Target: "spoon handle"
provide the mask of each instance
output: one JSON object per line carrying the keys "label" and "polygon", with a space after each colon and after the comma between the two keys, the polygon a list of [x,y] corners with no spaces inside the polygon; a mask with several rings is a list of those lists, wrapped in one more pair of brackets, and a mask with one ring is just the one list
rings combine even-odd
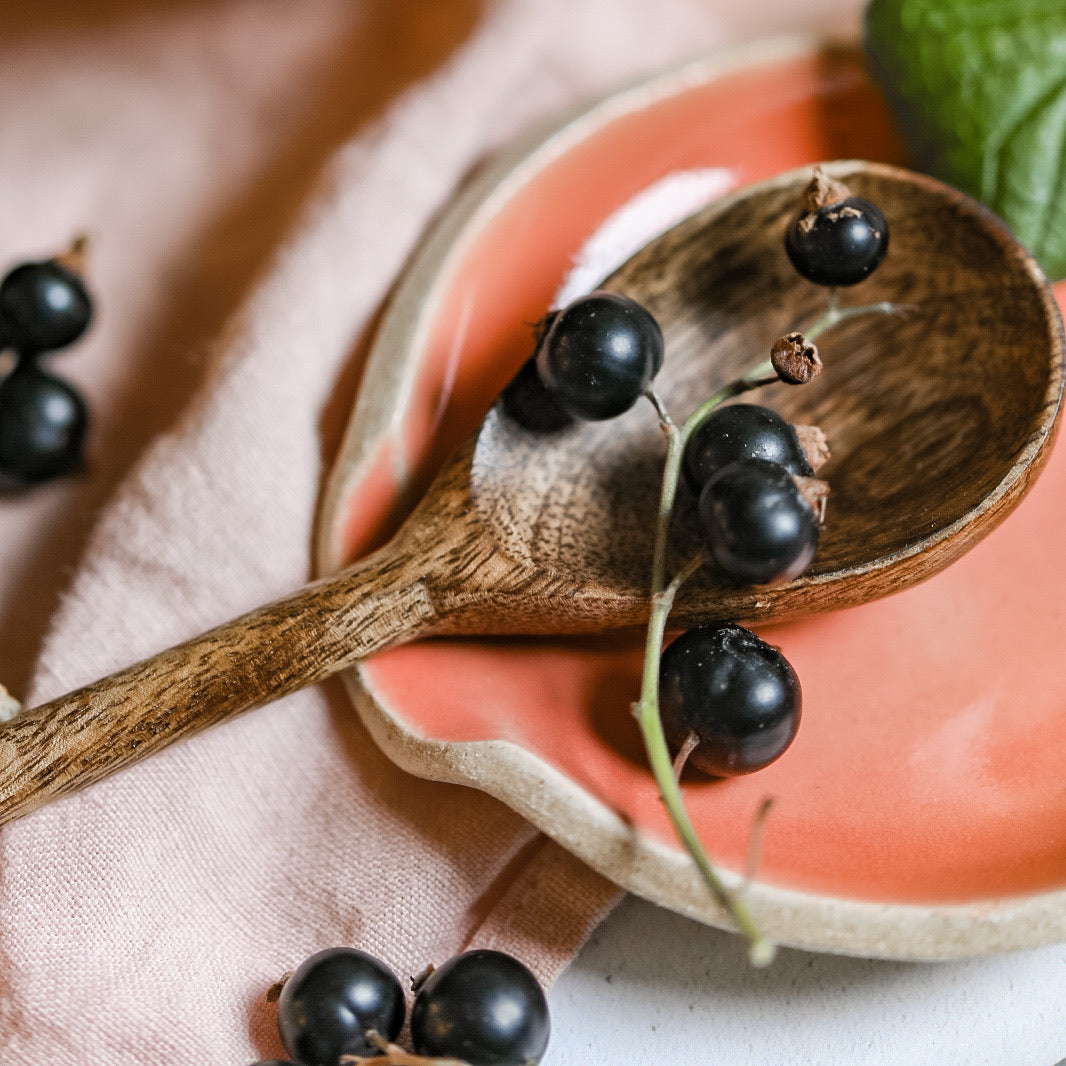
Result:
{"label": "spoon handle", "polygon": [[254,611],[101,680],[24,713],[0,728],[0,825],[52,800],[77,790],[180,739],[234,715],[321,680],[381,648],[425,634],[438,618],[434,603],[423,577],[425,569],[395,542],[335,577],[315,582],[288,597]]}

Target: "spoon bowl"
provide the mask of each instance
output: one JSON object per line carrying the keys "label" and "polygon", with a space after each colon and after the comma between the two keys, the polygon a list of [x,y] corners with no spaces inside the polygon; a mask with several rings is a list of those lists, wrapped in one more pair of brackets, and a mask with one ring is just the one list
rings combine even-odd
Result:
{"label": "spoon bowl", "polygon": [[[831,486],[827,518],[815,560],[802,578],[775,589],[740,587],[706,566],[683,586],[672,617],[687,624],[716,619],[777,621],[866,601],[906,587],[939,571],[992,529],[1021,498],[1048,455],[1063,387],[1063,341],[1059,311],[1036,265],[1001,223],[982,206],[935,180],[888,165],[841,161],[821,168],[882,208],[890,225],[890,253],[872,277],[845,295],[848,305],[893,301],[905,310],[844,319],[819,344],[826,370],[808,386],[773,385],[757,396],[794,424],[818,425],[828,437],[832,458],[820,474]],[[784,228],[796,213],[812,171],[807,167],[725,197],[649,244],[602,285],[643,302],[663,326],[668,358],[654,385],[677,420],[683,419],[715,390],[764,360],[774,339],[816,320],[826,308],[826,291],[805,281],[791,268],[783,249]],[[494,538],[514,557],[609,591],[639,622],[644,613],[664,448],[662,434],[645,404],[607,423],[583,423],[553,435],[530,433],[493,411],[479,433],[470,476],[474,499]],[[699,551],[694,499],[682,489],[670,550],[674,570]]]}
{"label": "spoon bowl", "polygon": [[[643,403],[611,423],[583,424],[553,436],[533,435],[491,410],[476,435],[461,447],[392,542],[345,571],[21,716],[0,729],[0,822],[9,820],[205,727],[324,678],[391,644],[431,635],[583,632],[640,625],[648,618],[651,539],[664,447],[656,419]],[[1057,308],[1040,270],[995,217],[947,186],[893,167],[842,162],[825,169],[883,208],[893,236],[888,258],[862,290],[862,302],[888,300],[909,305],[907,314],[854,317],[828,335],[822,350],[828,369],[813,386],[773,386],[765,400],[793,422],[821,425],[832,444],[830,516],[816,561],[804,578],[774,589],[738,588],[707,567],[683,588],[673,620],[682,624],[721,618],[763,622],[857,604],[931,576],[991,530],[1021,498],[1047,456],[1063,387],[1063,334]],[[827,293],[793,275],[781,240],[812,173],[807,168],[746,189],[717,203],[649,244],[605,283],[645,304],[663,325],[668,355],[656,385],[670,408],[686,414],[715,389],[765,359],[772,340],[820,316]],[[690,500],[679,508],[673,561],[686,560],[694,551]]]}

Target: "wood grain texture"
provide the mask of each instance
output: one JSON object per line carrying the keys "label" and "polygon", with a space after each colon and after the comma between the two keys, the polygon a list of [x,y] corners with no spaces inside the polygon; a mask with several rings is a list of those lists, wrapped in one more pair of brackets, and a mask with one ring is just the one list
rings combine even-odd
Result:
{"label": "wood grain texture", "polygon": [[[610,423],[584,424],[547,437],[527,433],[495,410],[458,453],[392,543],[356,566],[31,712],[0,728],[0,822],[10,820],[216,722],[316,682],[391,644],[431,635],[583,632],[644,624],[663,439],[650,407],[643,404]],[[827,369],[811,386],[773,386],[760,398],[796,423],[821,425],[829,437],[834,457],[819,474],[832,484],[829,517],[815,562],[803,578],[775,589],[738,588],[707,567],[684,587],[676,605],[675,621],[782,619],[859,603],[903,588],[940,570],[996,525],[1020,499],[1046,457],[1062,393],[1062,324],[1049,288],[1030,258],[993,216],[951,189],[895,168],[846,162],[828,168],[858,193],[879,203],[890,223],[891,251],[876,275],[847,296],[861,303],[887,299],[914,305],[908,314],[848,320],[819,344]],[[819,316],[826,294],[793,274],[781,241],[811,173],[803,170],[724,199],[647,246],[606,283],[648,305],[664,328],[668,357],[656,385],[679,418],[719,386],[766,357],[773,340]],[[693,501],[681,495],[672,550],[675,563],[695,553]]]}
{"label": "wood grain texture", "polygon": [[[873,599],[932,575],[990,530],[1021,496],[1046,457],[1062,391],[1062,328],[1056,304],[1034,263],[999,221],[974,202],[937,182],[883,165],[842,163],[828,167],[857,193],[879,203],[889,220],[891,240],[887,259],[868,281],[842,293],[842,304],[889,300],[911,306],[907,314],[851,318],[818,340],[826,370],[809,386],[769,386],[756,397],[796,424],[819,425],[827,434],[833,458],[818,474],[831,484],[830,511],[816,558],[804,578],[776,590],[738,588],[707,567],[683,588],[675,611],[679,620],[731,617],[751,621],[787,618]],[[632,295],[646,304],[664,327],[668,360],[655,385],[676,418],[683,418],[711,392],[767,357],[773,340],[816,319],[825,306],[825,291],[794,274],[782,249],[782,233],[795,213],[809,170],[721,200],[644,248],[603,286]],[[580,426],[550,438],[537,437],[492,414],[483,429],[473,470],[478,502],[495,536],[513,555],[639,596],[650,564],[654,514],[664,447],[661,432],[641,406],[611,422]],[[698,550],[693,498],[681,493],[673,545],[675,567]]]}

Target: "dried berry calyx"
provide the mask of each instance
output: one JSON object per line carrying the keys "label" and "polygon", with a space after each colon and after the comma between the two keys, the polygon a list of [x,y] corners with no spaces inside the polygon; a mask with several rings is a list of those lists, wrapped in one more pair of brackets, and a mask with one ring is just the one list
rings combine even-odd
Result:
{"label": "dried berry calyx", "polygon": [[821,166],[815,168],[812,178],[804,194],[804,207],[802,217],[808,217],[815,214],[821,209],[835,203],[849,199],[853,196],[851,189],[844,183],[830,176]]}
{"label": "dried berry calyx", "polygon": [[817,347],[798,331],[793,331],[773,343],[770,354],[771,364],[781,380],[789,384],[807,384],[822,371],[823,365]]}
{"label": "dried berry calyx", "polygon": [[810,465],[812,472],[816,474],[829,460],[831,454],[826,434],[820,427],[812,425],[795,425],[793,429]]}

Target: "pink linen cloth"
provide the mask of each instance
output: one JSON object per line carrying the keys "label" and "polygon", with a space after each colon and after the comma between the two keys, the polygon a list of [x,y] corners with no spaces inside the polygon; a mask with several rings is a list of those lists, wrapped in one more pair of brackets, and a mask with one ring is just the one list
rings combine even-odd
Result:
{"label": "pink linen cloth", "polygon": [[[0,12],[0,99],[4,100],[0,266],[55,251],[86,229],[100,317],[87,341],[52,361],[89,395],[94,421],[87,474],[25,496],[0,498],[0,681],[32,706],[292,590],[308,578],[317,494],[358,383],[360,342],[425,226],[481,156],[536,121],[620,81],[724,40],[808,24],[847,30],[854,3],[731,5],[711,0],[440,0],[430,3],[383,0],[69,1]],[[338,943],[364,946],[406,976],[473,944],[517,953],[549,984],[617,898],[617,890],[484,794],[414,779],[393,767],[371,743],[337,682],[291,696],[192,739],[0,831],[0,1063],[239,1064],[281,1053],[265,989],[312,951]]]}

